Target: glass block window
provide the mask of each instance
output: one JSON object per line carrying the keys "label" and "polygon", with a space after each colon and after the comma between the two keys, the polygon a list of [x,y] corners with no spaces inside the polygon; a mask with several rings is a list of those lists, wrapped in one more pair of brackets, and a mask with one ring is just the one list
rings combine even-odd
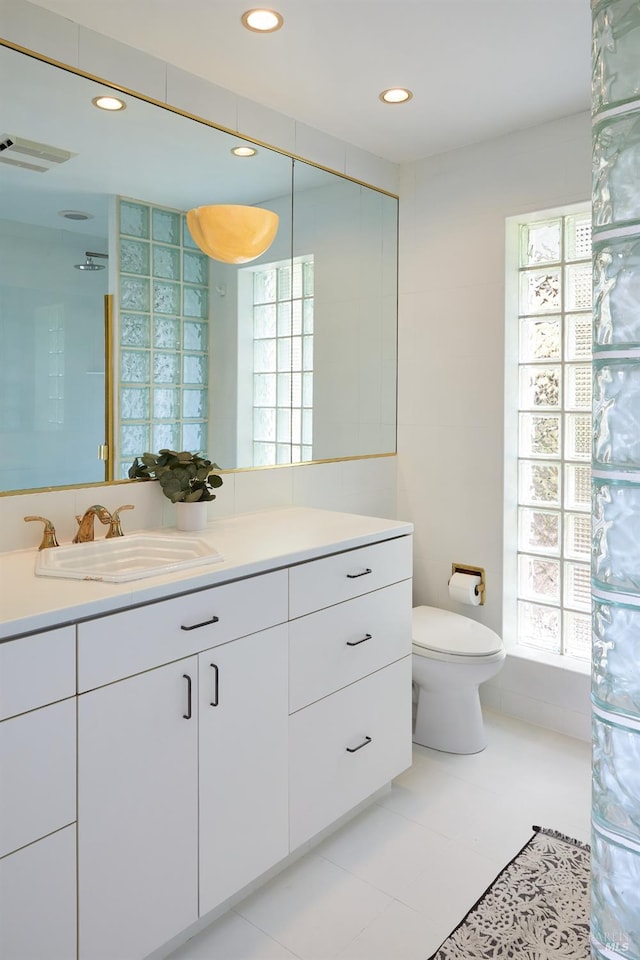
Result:
{"label": "glass block window", "polygon": [[310,256],[282,264],[265,265],[253,272],[253,462],[257,466],[302,462],[312,460],[313,410],[313,358],[314,258]]}
{"label": "glass block window", "polygon": [[117,443],[119,454],[119,476],[126,477],[133,458],[148,450],[156,451],[165,447],[205,453],[208,446],[209,292],[209,259],[198,250],[191,239],[183,212],[121,198],[118,202],[119,224],[118,249],[119,281],[119,400],[120,416]]}
{"label": "glass block window", "polygon": [[590,598],[590,564],[591,356],[591,212],[585,212],[524,223],[519,226],[519,254],[518,315],[519,333],[518,530],[517,600],[518,606],[518,644],[543,651],[583,659],[590,659],[591,635]]}

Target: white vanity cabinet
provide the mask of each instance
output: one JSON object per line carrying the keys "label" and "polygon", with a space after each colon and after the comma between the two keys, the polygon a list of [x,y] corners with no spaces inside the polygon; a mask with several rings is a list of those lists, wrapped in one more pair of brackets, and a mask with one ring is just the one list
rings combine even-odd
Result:
{"label": "white vanity cabinet", "polygon": [[77,600],[76,624],[38,633],[41,623],[72,622],[75,609],[51,607],[51,591],[30,586],[39,603],[37,622],[0,646],[0,958],[20,960],[140,960],[174,946],[263,876],[391,781],[411,763],[411,526],[404,523],[291,507],[216,523],[214,536],[227,565],[136,586],[124,593],[119,585],[78,583],[76,595],[95,588],[94,600]]}
{"label": "white vanity cabinet", "polygon": [[65,960],[76,955],[76,889],[75,866],[76,836],[76,726],[75,693],[75,627],[65,627],[0,644],[0,956],[13,960]]}
{"label": "white vanity cabinet", "polygon": [[290,611],[293,618],[290,627],[290,846],[293,851],[379,789],[411,764],[411,537],[402,537],[293,567],[290,571]]}
{"label": "white vanity cabinet", "polygon": [[[78,625],[80,681],[106,684],[78,695],[79,920],[79,954],[82,960],[136,960],[156,949],[288,853],[287,805],[287,631],[284,625],[232,639],[235,633],[287,618],[287,578],[283,571],[184,596]],[[126,669],[125,645],[131,647],[130,663],[147,668],[134,676],[115,680]],[[199,654],[156,666],[153,660],[171,653],[201,650]]]}

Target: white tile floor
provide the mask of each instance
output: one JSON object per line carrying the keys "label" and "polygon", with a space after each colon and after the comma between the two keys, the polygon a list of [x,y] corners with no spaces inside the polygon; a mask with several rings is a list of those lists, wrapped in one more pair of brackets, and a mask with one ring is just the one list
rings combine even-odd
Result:
{"label": "white tile floor", "polygon": [[589,838],[590,792],[590,745],[488,711],[484,712],[490,744],[482,754],[458,757],[415,746],[413,767],[396,780],[391,791],[315,849],[257,891],[176,952],[172,960],[425,960],[451,931],[501,869],[530,837],[532,823],[552,828],[588,842]]}

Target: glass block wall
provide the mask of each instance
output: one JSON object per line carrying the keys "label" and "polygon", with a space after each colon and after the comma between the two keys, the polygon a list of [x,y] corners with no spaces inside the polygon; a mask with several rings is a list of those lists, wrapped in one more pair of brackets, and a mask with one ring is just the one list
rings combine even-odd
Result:
{"label": "glass block wall", "polygon": [[593,632],[592,700],[593,706],[592,956],[597,960],[640,959],[640,179],[640,4],[631,0],[598,0],[592,4],[593,24],[592,100],[593,115],[593,226],[594,320],[593,540],[592,557]]}
{"label": "glass block wall", "polygon": [[550,216],[520,224],[519,275],[518,580],[518,643],[535,649],[589,660],[591,652],[590,583],[591,331],[591,210],[587,208],[582,212],[564,216]]}
{"label": "glass block wall", "polygon": [[118,476],[125,477],[135,456],[166,447],[208,453],[209,258],[198,251],[188,231],[184,214],[179,211],[126,199],[118,198],[119,328],[119,387]]}

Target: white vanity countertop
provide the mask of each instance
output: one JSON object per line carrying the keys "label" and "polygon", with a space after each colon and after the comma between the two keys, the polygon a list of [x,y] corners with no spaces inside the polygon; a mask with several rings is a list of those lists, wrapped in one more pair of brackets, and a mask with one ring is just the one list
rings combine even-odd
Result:
{"label": "white vanity countertop", "polygon": [[[150,578],[122,583],[76,580],[35,576],[34,567],[37,549],[23,550],[0,554],[0,640],[54,627],[78,620],[157,600],[316,558],[327,553],[355,548],[368,543],[413,533],[412,523],[316,509],[292,507],[242,515],[214,521],[203,532],[187,534],[191,537],[200,537],[223,555],[224,561]],[[177,531],[165,528],[157,531],[138,531],[181,535]]]}

